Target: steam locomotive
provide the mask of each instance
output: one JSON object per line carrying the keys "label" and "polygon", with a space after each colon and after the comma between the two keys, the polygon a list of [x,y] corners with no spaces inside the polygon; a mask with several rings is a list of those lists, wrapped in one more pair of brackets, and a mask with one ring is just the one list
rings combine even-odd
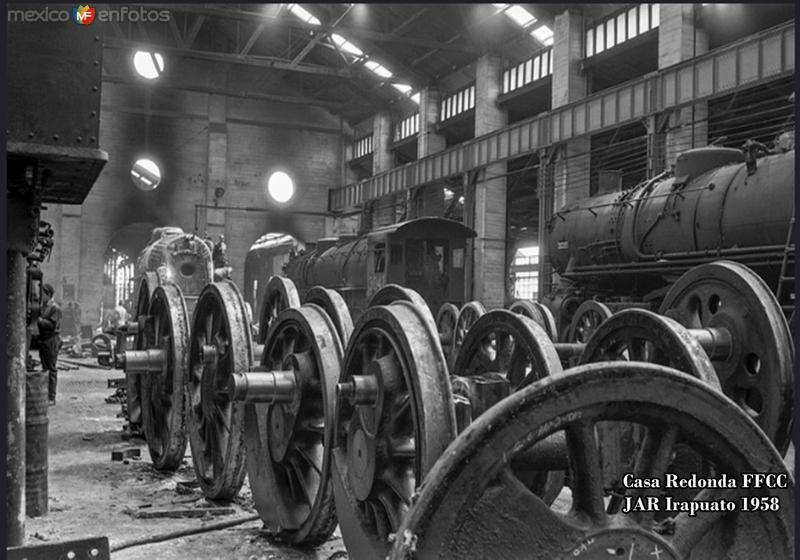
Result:
{"label": "steam locomotive", "polygon": [[560,210],[548,223],[550,260],[559,277],[557,287],[546,301],[561,326],[570,324],[571,317],[582,301],[592,299],[608,302],[632,302],[655,305],[678,276],[696,264],[721,259],[737,261],[755,270],[778,297],[787,312],[793,309],[793,288],[794,246],[792,240],[794,217],[794,143],[792,134],[789,144],[784,136],[773,149],[759,157],[748,151],[713,146],[689,150],[679,155],[674,169],[626,191],[609,193],[581,200]]}
{"label": "steam locomotive", "polygon": [[[293,281],[301,297],[313,286],[321,285],[340,292],[355,321],[364,312],[371,297],[384,285],[394,283],[413,289],[423,297],[434,313],[446,302],[461,304],[466,300],[464,274],[467,240],[476,235],[474,231],[458,222],[444,218],[424,217],[378,228],[359,237],[328,238],[319,240],[314,249],[302,252],[290,259],[284,267],[284,274]],[[249,287],[260,279],[268,278],[274,272],[264,269],[271,261],[256,256],[267,249],[256,246],[248,253],[244,284]],[[264,293],[256,293],[255,309],[260,309]]]}
{"label": "steam locomotive", "polygon": [[146,313],[150,297],[157,286],[167,282],[174,283],[180,287],[187,305],[187,311],[191,314],[200,291],[207,283],[212,281],[215,273],[212,262],[212,251],[205,241],[195,235],[185,233],[180,227],[161,227],[154,229],[148,245],[142,250],[136,264],[136,276],[140,279],[137,287],[135,316]]}

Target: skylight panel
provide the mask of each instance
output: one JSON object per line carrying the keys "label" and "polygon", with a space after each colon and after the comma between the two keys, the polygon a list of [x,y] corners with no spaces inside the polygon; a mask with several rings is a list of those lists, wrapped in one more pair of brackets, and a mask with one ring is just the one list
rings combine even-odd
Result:
{"label": "skylight panel", "polygon": [[420,102],[420,94],[419,92],[414,94],[410,97],[412,101],[413,101],[417,104],[421,103]]}
{"label": "skylight panel", "polygon": [[405,94],[408,94],[412,89],[412,87],[406,84],[402,84],[396,83],[391,85],[398,90]]}
{"label": "skylight panel", "polygon": [[531,31],[531,35],[540,42],[547,46],[551,46],[554,41],[554,33],[547,25],[543,25]]}
{"label": "skylight panel", "polygon": [[367,68],[377,75],[383,78],[389,79],[393,76],[392,72],[382,65],[374,61],[367,61],[365,64],[366,68]]}
{"label": "skylight panel", "polygon": [[307,23],[315,25],[321,25],[320,19],[318,19],[298,4],[289,4],[288,9],[297,17]]}
{"label": "skylight panel", "polygon": [[339,49],[347,53],[355,56],[360,57],[364,55],[363,51],[356,46],[340,35],[334,33],[331,35],[331,39],[336,45]]}
{"label": "skylight panel", "polygon": [[504,13],[522,27],[526,27],[536,22],[538,20],[533,15],[524,8],[518,5],[511,5]]}

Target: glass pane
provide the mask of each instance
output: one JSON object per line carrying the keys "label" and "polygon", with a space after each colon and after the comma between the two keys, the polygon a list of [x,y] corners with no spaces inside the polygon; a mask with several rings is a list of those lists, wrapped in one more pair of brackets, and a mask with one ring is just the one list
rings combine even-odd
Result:
{"label": "glass pane", "polygon": [[547,74],[550,75],[553,73],[553,55],[552,50],[547,52],[548,62],[548,70]]}
{"label": "glass pane", "polygon": [[637,9],[638,8],[634,7],[628,10],[627,17],[628,31],[627,36],[629,39],[634,37],[638,34],[637,29],[637,24],[638,20],[637,15]]}
{"label": "glass pane", "polygon": [[605,26],[601,24],[601,25],[597,26],[595,30],[596,34],[596,53],[602,53],[605,49],[605,36],[604,32]]}
{"label": "glass pane", "polygon": [[530,83],[532,80],[532,61],[530,58],[525,64],[525,83]]}
{"label": "glass pane", "polygon": [[470,87],[470,108],[474,108],[475,106],[475,87],[474,85]]}
{"label": "glass pane", "polygon": [[533,80],[538,80],[540,77],[540,70],[541,56],[538,56],[534,58],[533,65]]}
{"label": "glass pane", "polygon": [[626,38],[626,29],[625,12],[617,16],[616,20],[617,38],[616,42],[619,44],[625,42]]}
{"label": "glass pane", "polygon": [[503,74],[503,93],[507,93],[509,90],[509,80],[510,70],[506,70]]}
{"label": "glass pane", "polygon": [[653,4],[651,7],[651,28],[659,27],[659,19],[660,13],[659,4]]}
{"label": "glass pane", "polygon": [[594,29],[589,29],[586,33],[586,58],[590,57],[594,55]]}
{"label": "glass pane", "polygon": [[645,31],[649,30],[649,4],[640,4],[639,9],[639,27],[640,33],[644,33]]}
{"label": "glass pane", "polygon": [[608,49],[612,48],[615,44],[615,27],[614,29],[615,20],[612,18],[606,22],[606,48]]}

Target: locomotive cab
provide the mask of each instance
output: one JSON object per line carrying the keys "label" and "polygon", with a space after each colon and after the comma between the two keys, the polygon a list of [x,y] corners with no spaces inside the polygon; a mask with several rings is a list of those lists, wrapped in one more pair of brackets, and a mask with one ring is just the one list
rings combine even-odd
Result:
{"label": "locomotive cab", "polygon": [[437,309],[446,302],[462,303],[465,299],[465,282],[464,259],[467,238],[475,236],[475,232],[458,222],[437,218],[422,218],[377,229],[368,235],[367,284],[367,298],[369,298],[385,284],[394,283],[408,287],[418,292],[428,303],[431,309]]}

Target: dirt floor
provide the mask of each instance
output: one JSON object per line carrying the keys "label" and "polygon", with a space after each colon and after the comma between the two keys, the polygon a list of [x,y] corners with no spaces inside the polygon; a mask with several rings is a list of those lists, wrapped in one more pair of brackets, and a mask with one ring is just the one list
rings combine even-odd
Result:
{"label": "dirt floor", "polygon": [[[121,372],[81,367],[75,370],[59,372],[57,405],[49,407],[49,512],[46,516],[26,519],[26,538],[29,545],[101,536],[108,537],[112,551],[119,545],[147,537],[239,519],[256,514],[247,482],[233,505],[234,513],[222,516],[183,519],[169,518],[144,519],[136,517],[138,511],[220,506],[206,501],[197,487],[177,487],[180,481],[195,481],[189,448],[183,466],[174,474],[160,473],[152,468],[145,443],[139,439],[124,441],[121,436],[124,420],[116,417],[121,409],[120,404],[106,404],[105,399],[115,391],[107,388],[107,379],[119,377]],[[260,520],[253,520],[237,526],[153,544],[131,547],[111,553],[114,560],[241,559],[251,560],[292,559],[333,560],[347,557],[338,529],[333,538],[316,550],[303,551],[270,542]],[[141,456],[140,460],[112,461],[112,451],[129,446],[139,447]]]}

